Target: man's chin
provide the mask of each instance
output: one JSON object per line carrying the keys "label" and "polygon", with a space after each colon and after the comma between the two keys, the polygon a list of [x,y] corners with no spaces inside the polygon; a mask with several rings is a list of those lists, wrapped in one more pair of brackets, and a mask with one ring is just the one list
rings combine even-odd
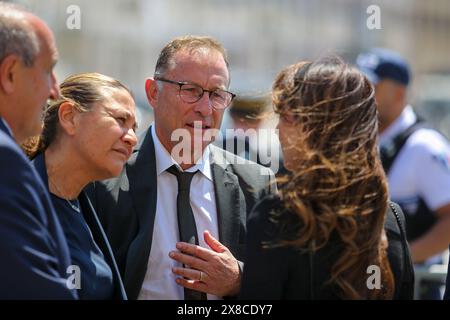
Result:
{"label": "man's chin", "polygon": [[171,150],[173,151],[171,155],[174,160],[179,164],[183,166],[191,166],[196,164],[203,155],[204,151],[209,145],[211,143],[204,143],[196,145],[192,144],[191,144],[190,148],[185,149],[181,150],[175,148]]}
{"label": "man's chin", "polygon": [[34,126],[28,128],[27,132],[24,133],[24,140],[29,141],[27,140],[38,139],[41,134],[42,134],[43,128],[41,121],[40,121],[36,123],[35,122]]}

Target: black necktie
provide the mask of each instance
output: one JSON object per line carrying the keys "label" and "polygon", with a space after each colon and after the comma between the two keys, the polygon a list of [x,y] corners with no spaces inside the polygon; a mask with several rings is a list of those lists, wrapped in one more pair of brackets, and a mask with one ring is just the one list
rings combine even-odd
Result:
{"label": "black necktie", "polygon": [[[176,176],[178,183],[177,208],[177,216],[179,229],[180,241],[198,245],[199,243],[195,220],[190,203],[190,187],[191,181],[196,172],[180,172],[175,165],[174,165],[167,169],[168,172]],[[190,289],[184,288],[184,294],[185,300],[206,300],[206,294]]]}

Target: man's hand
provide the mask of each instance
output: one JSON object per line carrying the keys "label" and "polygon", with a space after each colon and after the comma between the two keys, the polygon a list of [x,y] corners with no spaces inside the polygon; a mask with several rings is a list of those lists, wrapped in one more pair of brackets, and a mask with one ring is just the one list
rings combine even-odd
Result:
{"label": "man's hand", "polygon": [[176,248],[180,251],[172,251],[168,254],[171,258],[185,265],[185,268],[173,268],[172,272],[182,277],[176,279],[177,283],[182,286],[191,289],[215,295],[220,297],[237,295],[239,293],[241,276],[237,261],[228,249],[217,240],[206,230],[203,235],[205,241],[211,249],[202,248],[200,246],[182,242],[177,243]]}

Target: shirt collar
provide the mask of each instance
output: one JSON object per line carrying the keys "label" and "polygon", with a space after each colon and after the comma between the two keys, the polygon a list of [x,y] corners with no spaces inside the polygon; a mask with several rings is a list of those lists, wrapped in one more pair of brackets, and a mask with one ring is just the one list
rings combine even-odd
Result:
{"label": "shirt collar", "polygon": [[380,145],[385,145],[395,138],[399,134],[416,122],[417,117],[410,105],[407,105],[403,111],[400,115],[389,127],[385,129],[385,131],[381,133],[379,138],[380,140]]}
{"label": "shirt collar", "polygon": [[[174,164],[182,171],[178,164],[162,144],[157,135],[154,122],[151,126],[151,132],[154,144],[155,150],[156,168],[156,172],[158,176],[161,174]],[[210,148],[211,147],[207,146],[204,151],[202,156],[193,167],[186,169],[186,172],[192,172],[199,171],[207,178],[212,181],[212,176],[210,162]]]}

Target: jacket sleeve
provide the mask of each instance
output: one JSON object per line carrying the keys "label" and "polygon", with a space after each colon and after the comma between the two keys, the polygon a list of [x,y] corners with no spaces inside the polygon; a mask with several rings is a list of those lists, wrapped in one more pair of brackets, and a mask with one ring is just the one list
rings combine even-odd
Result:
{"label": "jacket sleeve", "polygon": [[243,274],[240,294],[239,298],[246,300],[260,300],[273,299],[277,300],[283,298],[283,290],[284,284],[288,275],[288,258],[287,249],[279,248],[268,249],[263,247],[263,242],[274,240],[271,238],[273,226],[269,219],[268,215],[266,202],[263,201],[255,207],[248,222],[247,238],[246,243],[246,260]]}
{"label": "jacket sleeve", "polygon": [[48,224],[52,216],[47,214],[46,208],[41,200],[42,187],[38,183],[37,178],[27,160],[16,151],[2,146],[0,150],[0,196],[0,299],[76,299],[76,292],[70,290],[66,284],[66,276],[63,272],[64,268],[58,253],[61,249],[58,242],[49,231]]}

